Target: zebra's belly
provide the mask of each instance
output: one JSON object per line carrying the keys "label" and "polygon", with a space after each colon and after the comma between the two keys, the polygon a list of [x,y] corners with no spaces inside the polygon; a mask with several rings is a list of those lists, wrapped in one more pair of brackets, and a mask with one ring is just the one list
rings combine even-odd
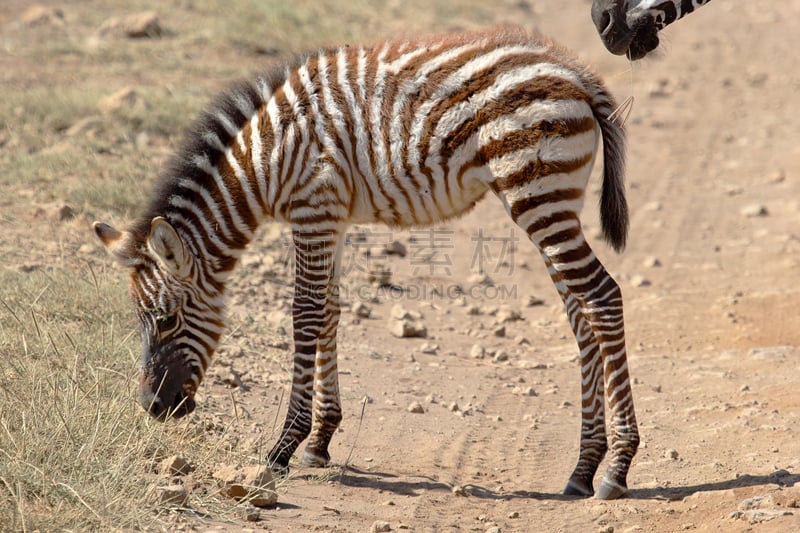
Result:
{"label": "zebra's belly", "polygon": [[372,187],[356,187],[351,221],[355,223],[382,223],[392,227],[405,227],[429,225],[448,220],[464,214],[473,208],[484,196],[489,189],[488,184],[489,171],[485,166],[460,173],[452,172],[447,175],[441,170],[434,172],[427,168],[426,172],[390,176],[374,180]]}

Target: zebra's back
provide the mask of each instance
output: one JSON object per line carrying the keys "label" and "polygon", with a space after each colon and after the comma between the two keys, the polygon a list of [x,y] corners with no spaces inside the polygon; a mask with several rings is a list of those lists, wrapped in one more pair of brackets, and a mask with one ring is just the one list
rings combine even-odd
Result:
{"label": "zebra's back", "polygon": [[[304,202],[302,191],[317,195],[321,186],[327,187],[342,205],[326,214],[354,222],[380,222],[399,226],[427,224],[457,216],[472,207],[491,187],[512,186],[523,178],[516,174],[536,174],[543,178],[536,187],[540,193],[553,193],[559,182],[545,177],[562,174],[576,165],[590,165],[597,140],[595,113],[597,105],[610,112],[614,104],[603,87],[589,71],[556,44],[513,29],[486,33],[469,33],[412,40],[395,39],[372,47],[343,47],[308,56],[271,95],[273,135],[285,145],[283,150],[274,149],[270,164],[279,175],[290,176],[311,165],[316,167],[290,185],[294,195],[284,198],[293,205]],[[290,167],[296,170],[281,172],[277,167]],[[310,145],[302,150],[295,149],[306,142]],[[576,162],[576,150],[582,154]]]}

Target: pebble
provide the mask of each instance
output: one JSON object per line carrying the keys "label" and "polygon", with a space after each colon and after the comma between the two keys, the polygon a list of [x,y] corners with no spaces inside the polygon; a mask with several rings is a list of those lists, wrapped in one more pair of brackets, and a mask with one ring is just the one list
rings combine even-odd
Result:
{"label": "pebble", "polygon": [[371,314],[371,308],[360,301],[353,306],[352,310],[354,314],[358,317],[363,318],[369,318]]}
{"label": "pebble", "polygon": [[397,304],[392,307],[390,314],[392,318],[401,320],[404,319],[419,320],[423,318],[423,316],[420,312],[408,310],[401,305]]}
{"label": "pebble", "polygon": [[662,265],[661,261],[656,257],[652,256],[648,256],[642,263],[644,267],[649,268],[654,268],[661,267]]}
{"label": "pebble", "polygon": [[493,286],[494,284],[493,280],[489,276],[484,273],[477,273],[472,275],[468,277],[468,282],[472,285]]}
{"label": "pebble", "polygon": [[537,396],[536,390],[531,387],[514,387],[512,390],[512,394],[526,396]]}
{"label": "pebble", "polygon": [[428,354],[436,354],[439,350],[440,348],[438,344],[428,343],[423,343],[420,348],[421,353]]}
{"label": "pebble", "polygon": [[370,526],[370,533],[376,533],[387,532],[391,531],[391,526],[389,522],[377,520]]}
{"label": "pebble", "polygon": [[510,519],[515,519],[520,517],[519,512],[515,511],[514,511],[510,513],[506,516]]}
{"label": "pebble", "polygon": [[509,357],[508,353],[503,350],[498,350],[495,354],[493,360],[496,362],[503,362],[508,361]]}
{"label": "pebble", "polygon": [[214,472],[212,476],[220,487],[223,494],[236,500],[246,498],[250,504],[259,507],[267,507],[274,506],[279,499],[275,490],[275,483],[270,469],[263,465],[257,465],[241,468],[231,465],[227,465]]}
{"label": "pebble", "polygon": [[679,454],[677,450],[673,449],[669,449],[665,451],[665,458],[673,460],[677,460],[679,458]]}
{"label": "pebble", "polygon": [[188,498],[188,490],[182,485],[175,484],[171,485],[157,487],[158,501],[163,504],[168,504],[181,505],[185,504]]}
{"label": "pebble", "polygon": [[194,469],[185,457],[181,455],[173,455],[163,460],[160,465],[158,470],[162,475],[171,476],[183,476],[188,474],[194,470]]}
{"label": "pebble", "polygon": [[248,504],[241,507],[240,511],[242,519],[249,522],[256,522],[260,520],[260,510],[253,505]]}
{"label": "pebble", "polygon": [[522,320],[521,313],[515,310],[506,308],[502,308],[496,312],[496,317],[499,322],[504,323],[513,322]]}
{"label": "pebble", "polygon": [[740,214],[744,216],[749,218],[756,217],[761,217],[768,216],[768,210],[764,205],[760,204],[751,204],[744,207],[740,210]]}
{"label": "pebble", "polygon": [[413,402],[407,407],[407,411],[411,413],[418,414],[423,414],[426,412],[425,411],[422,405],[418,402]]}
{"label": "pebble", "polygon": [[527,307],[532,307],[541,306],[545,304],[544,300],[534,295],[529,295],[526,304]]}
{"label": "pebble", "polygon": [[382,252],[387,255],[396,255],[400,257],[405,257],[407,254],[407,250],[404,244],[398,241],[393,241],[390,243],[386,244]]}
{"label": "pebble", "polygon": [[456,485],[452,487],[451,491],[454,495],[462,497],[465,497],[469,495],[469,494],[465,488],[459,485]]}
{"label": "pebble", "polygon": [[473,358],[481,359],[485,357],[486,351],[484,347],[480,344],[476,344],[472,346],[470,352],[470,356]]}
{"label": "pebble", "polygon": [[110,36],[121,36],[131,38],[149,38],[160,37],[163,33],[158,16],[155,12],[151,11],[133,14],[123,17],[113,17],[105,21],[100,27],[97,32],[101,37]]}
{"label": "pebble", "polygon": [[418,320],[402,319],[403,320],[393,319],[389,322],[389,332],[396,337],[402,338],[427,337],[427,329],[424,323]]}
{"label": "pebble", "polygon": [[499,325],[492,330],[493,335],[494,335],[498,337],[505,337],[506,333],[506,329],[504,325]]}

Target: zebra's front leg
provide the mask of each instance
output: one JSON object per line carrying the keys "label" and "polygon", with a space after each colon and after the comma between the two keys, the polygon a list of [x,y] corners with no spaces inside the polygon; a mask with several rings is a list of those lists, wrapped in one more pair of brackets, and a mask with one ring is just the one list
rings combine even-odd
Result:
{"label": "zebra's front leg", "polygon": [[338,236],[335,232],[304,231],[293,227],[293,238],[295,250],[295,286],[292,312],[293,316],[294,340],[293,377],[286,418],[279,438],[268,455],[268,464],[274,471],[287,472],[290,459],[300,444],[310,433],[312,426],[313,385],[318,341],[325,326],[327,298]]}
{"label": "zebra's front leg", "polygon": [[330,460],[328,446],[342,419],[338,379],[337,356],[337,331],[340,313],[339,284],[339,277],[343,239],[339,239],[334,258],[333,269],[327,295],[324,324],[320,333],[317,348],[314,382],[313,423],[311,434],[302,460],[305,466],[326,467]]}

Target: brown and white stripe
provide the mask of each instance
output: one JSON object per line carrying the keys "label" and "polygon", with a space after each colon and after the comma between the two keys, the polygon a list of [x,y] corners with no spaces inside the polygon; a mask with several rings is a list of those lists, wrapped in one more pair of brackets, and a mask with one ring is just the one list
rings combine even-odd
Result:
{"label": "brown and white stripe", "polygon": [[607,449],[604,398],[610,412],[612,461],[596,495],[610,499],[625,493],[627,472],[639,442],[627,368],[620,289],[593,254],[582,233],[579,214],[600,137],[603,141],[602,228],[607,241],[618,251],[624,247],[629,222],[623,184],[624,134],[609,117],[616,105],[598,78],[562,48],[548,40],[510,29],[391,41],[368,47],[351,46],[321,51],[229,90],[202,116],[162,180],[142,218],[127,232],[96,222],[95,231],[118,260],[131,268],[131,292],[144,339],[141,403],[154,417],[182,416],[194,408],[193,397],[223,330],[223,297],[227,277],[263,219],[277,219],[292,224],[296,263],[293,317],[295,346],[292,390],[282,434],[267,458],[270,465],[283,470],[302,440],[309,438],[303,461],[321,466],[329,463],[328,444],[341,419],[336,360],[336,333],[340,309],[338,282],[345,228],[350,224],[378,222],[397,227],[431,224],[463,214],[491,190],[541,253],[564,304],[581,351],[582,424],[579,460],[564,492],[571,494],[592,495],[594,474]]}

